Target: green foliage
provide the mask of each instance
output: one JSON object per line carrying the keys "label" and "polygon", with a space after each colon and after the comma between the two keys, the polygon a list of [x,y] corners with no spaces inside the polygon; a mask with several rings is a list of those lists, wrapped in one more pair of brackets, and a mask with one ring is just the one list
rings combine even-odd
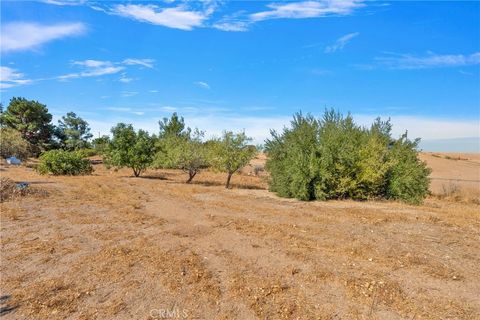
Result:
{"label": "green foliage", "polygon": [[105,135],[102,135],[104,136],[94,139],[93,138],[92,145],[97,154],[103,154],[107,148],[110,142],[110,140],[109,136]]}
{"label": "green foliage", "polygon": [[274,192],[283,197],[294,197],[303,200],[309,200],[314,199],[316,175],[315,177],[316,163],[318,124],[317,120],[310,116],[305,117],[297,113],[291,123],[292,129],[285,128],[281,136],[276,131],[271,131],[272,139],[266,141],[265,149],[268,154],[269,159],[266,164],[266,168],[271,174],[271,180],[270,189]]}
{"label": "green foliage", "polygon": [[202,140],[204,133],[196,129],[192,132],[190,128],[185,126],[183,117],[179,118],[175,112],[170,119],[164,118],[160,125],[160,136],[156,143],[157,151],[154,162],[154,167],[161,168],[169,168],[180,169],[189,174],[189,179],[185,182],[190,183],[200,170],[208,166],[206,148]]}
{"label": "green foliage", "polygon": [[66,175],[80,175],[89,174],[93,172],[93,168],[88,159],[84,159],[80,154],[76,152],[72,152],[61,150],[51,150],[43,153],[40,157],[40,162],[37,167],[37,171],[41,174]]}
{"label": "green foliage", "polygon": [[123,123],[120,123],[111,130],[113,137],[104,154],[105,164],[109,167],[114,167],[118,168],[127,167],[133,170],[134,176],[138,177],[148,167],[152,164],[155,151],[154,137],[151,137],[146,131],[140,130],[136,132],[132,125],[128,125]]}
{"label": "green foliage", "polygon": [[2,127],[11,128],[20,132],[23,138],[31,144],[34,152],[37,153],[48,148],[50,143],[53,130],[53,126],[51,124],[52,116],[45,105],[33,100],[26,100],[25,98],[13,97],[10,101],[9,105],[5,111],[1,113],[0,120]]}
{"label": "green foliage", "polygon": [[195,130],[194,134],[184,138],[182,137],[176,138],[177,142],[175,147],[172,151],[175,166],[188,174],[190,178],[185,182],[190,183],[200,170],[208,166],[207,155],[206,149],[201,139],[203,136],[203,132]]}
{"label": "green foliage", "polygon": [[248,145],[247,144],[251,139],[246,136],[244,132],[236,133],[228,131],[223,133],[222,138],[213,140],[208,144],[210,161],[213,168],[221,172],[227,172],[227,179],[225,187],[229,188],[232,175],[247,164],[257,152],[254,146]]}
{"label": "green foliage", "polygon": [[62,120],[58,120],[58,127],[56,131],[56,134],[60,141],[62,148],[69,150],[75,150],[83,148],[87,148],[89,145],[88,140],[92,137],[88,123],[80,117],[73,112],[69,112],[67,115],[62,117]]}
{"label": "green foliage", "polygon": [[85,148],[81,149],[78,149],[73,152],[75,152],[80,155],[80,156],[84,158],[91,157],[97,155],[97,151],[95,149],[89,148]]}
{"label": "green foliage", "polygon": [[351,198],[360,200],[381,198],[396,199],[411,203],[419,203],[427,195],[429,182],[428,177],[429,171],[424,163],[418,160],[416,147],[419,141],[411,142],[404,136],[398,140],[391,138],[391,124],[377,119],[369,129],[356,125],[349,114],[345,117],[333,111],[326,111],[322,119],[318,120],[309,115],[296,114],[291,124],[291,128],[284,128],[282,135],[272,131],[272,138],[266,141],[265,149],[268,155],[266,169],[271,173],[270,189],[282,197],[292,197],[304,200],[318,200]]}
{"label": "green foliage", "polygon": [[173,113],[170,118],[163,118],[159,123],[160,130],[158,139],[156,143],[157,152],[155,156],[154,166],[158,168],[166,168],[171,169],[178,168],[178,143],[180,142],[189,141],[191,134],[191,129],[185,126],[184,118],[177,115],[177,113]]}
{"label": "green foliage", "polygon": [[167,137],[173,137],[171,136],[180,137],[188,137],[191,131],[189,127],[185,128],[184,118],[178,116],[176,112],[174,112],[170,119],[166,118],[166,117],[159,121],[159,125],[160,129],[159,136],[160,139]]}
{"label": "green foliage", "polygon": [[27,159],[30,155],[30,151],[31,147],[29,143],[23,138],[20,132],[11,128],[0,128],[0,156],[3,158],[14,156],[22,160]]}
{"label": "green foliage", "polygon": [[389,157],[390,167],[387,173],[388,178],[387,193],[388,198],[396,199],[415,204],[419,204],[428,194],[429,181],[428,177],[432,170],[427,167],[425,163],[418,159],[416,149],[420,140],[409,141],[405,133],[401,138],[395,141],[391,149]]}

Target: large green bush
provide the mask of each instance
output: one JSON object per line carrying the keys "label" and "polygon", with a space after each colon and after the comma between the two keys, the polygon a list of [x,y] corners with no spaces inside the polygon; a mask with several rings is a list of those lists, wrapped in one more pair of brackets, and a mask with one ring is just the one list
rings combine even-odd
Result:
{"label": "large green bush", "polygon": [[89,160],[82,157],[82,155],[76,152],[72,152],[61,150],[52,150],[43,153],[40,157],[40,162],[37,167],[37,171],[41,174],[66,175],[83,175],[92,173],[93,168]]}
{"label": "large green bush", "polygon": [[405,134],[399,140],[391,137],[391,124],[377,119],[369,129],[356,124],[350,115],[345,117],[333,111],[326,111],[322,119],[318,120],[309,115],[296,114],[291,124],[291,128],[285,128],[281,134],[272,130],[272,138],[266,141],[265,151],[269,154],[266,166],[271,175],[270,189],[282,197],[294,197],[302,200],[325,199],[377,199],[381,198],[401,200],[410,203],[420,203],[428,193],[429,180],[428,176],[430,172],[425,163],[419,160],[417,148],[418,140],[410,141]]}

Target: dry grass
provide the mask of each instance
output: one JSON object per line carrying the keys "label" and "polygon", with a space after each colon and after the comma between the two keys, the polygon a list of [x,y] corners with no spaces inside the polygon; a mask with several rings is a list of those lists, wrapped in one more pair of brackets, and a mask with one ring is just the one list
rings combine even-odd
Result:
{"label": "dry grass", "polygon": [[224,174],[201,172],[193,185],[184,184],[185,174],[174,170],[151,170],[142,178],[131,178],[129,170],[109,171],[97,164],[94,175],[78,177],[43,177],[24,167],[3,168],[2,176],[19,179],[48,192],[48,197],[26,196],[5,201],[1,205],[1,273],[2,311],[7,319],[161,319],[159,310],[177,310],[189,318],[208,319],[473,319],[480,314],[478,295],[480,284],[479,206],[471,202],[456,202],[452,191],[450,200],[432,196],[421,207],[389,202],[355,202],[351,201],[305,202],[278,198],[267,191],[265,176],[246,173],[233,177],[234,190],[223,188]]}

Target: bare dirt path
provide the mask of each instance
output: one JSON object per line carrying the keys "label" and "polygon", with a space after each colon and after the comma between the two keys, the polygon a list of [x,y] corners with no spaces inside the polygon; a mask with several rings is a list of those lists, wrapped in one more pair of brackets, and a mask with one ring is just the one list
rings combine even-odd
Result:
{"label": "bare dirt path", "polygon": [[26,168],[3,168],[1,174],[19,181],[37,182],[33,185],[49,192],[48,196],[29,196],[1,204],[1,305],[5,319],[158,319],[166,318],[217,319],[480,319],[480,208],[477,204],[456,203],[431,199],[419,207],[387,202],[363,202],[339,201],[307,203],[277,198],[266,190],[266,184],[261,178],[250,176],[234,176],[234,190],[226,190],[222,187],[223,175],[201,172],[195,185],[184,185],[185,176],[175,171],[151,171],[143,178],[130,178],[128,170],[115,172],[96,166],[95,175],[83,177],[43,177]]}

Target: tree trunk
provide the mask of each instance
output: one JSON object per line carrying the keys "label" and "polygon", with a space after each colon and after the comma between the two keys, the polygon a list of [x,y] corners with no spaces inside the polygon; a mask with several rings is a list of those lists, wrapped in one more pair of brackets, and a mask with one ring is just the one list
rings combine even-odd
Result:
{"label": "tree trunk", "polygon": [[133,169],[134,175],[135,177],[139,177],[140,173],[140,170],[138,170],[134,168]]}
{"label": "tree trunk", "polygon": [[191,182],[195,176],[197,172],[195,171],[189,171],[189,179],[185,182],[187,183],[191,183]]}
{"label": "tree trunk", "polygon": [[233,174],[234,173],[228,173],[227,180],[225,187],[226,188],[228,189],[230,186],[230,181]]}

